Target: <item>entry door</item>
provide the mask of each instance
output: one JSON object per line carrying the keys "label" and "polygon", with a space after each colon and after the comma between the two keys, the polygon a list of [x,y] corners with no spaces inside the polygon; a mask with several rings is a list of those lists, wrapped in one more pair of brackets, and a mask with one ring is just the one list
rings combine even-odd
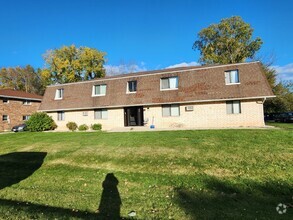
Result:
{"label": "entry door", "polygon": [[125,126],[143,126],[143,107],[141,106],[137,107],[130,107],[124,108],[124,116]]}

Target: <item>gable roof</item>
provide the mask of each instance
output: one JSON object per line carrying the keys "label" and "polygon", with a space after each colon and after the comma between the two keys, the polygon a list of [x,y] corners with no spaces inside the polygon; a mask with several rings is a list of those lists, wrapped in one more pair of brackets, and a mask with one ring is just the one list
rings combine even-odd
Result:
{"label": "gable roof", "polygon": [[0,97],[8,98],[19,99],[28,100],[41,101],[43,97],[35,94],[29,93],[23,91],[19,91],[11,89],[0,89]]}
{"label": "gable roof", "polygon": [[[253,62],[249,63],[243,63],[224,65],[204,66],[184,67],[127,74],[116,76],[107,77],[95,80],[48,86],[39,110],[46,111],[104,108],[129,106],[170,104],[171,103],[203,102],[224,100],[261,98],[270,97],[274,97],[271,89],[262,70],[259,62]],[[163,77],[170,77],[178,75],[179,83],[178,89],[174,90],[160,91],[160,79]],[[225,71],[234,70],[239,69],[240,84],[225,85]],[[93,85],[107,84],[106,96],[92,96]],[[137,92],[133,94],[126,94],[127,81],[137,80]],[[54,100],[56,89],[64,88],[64,97],[60,100]]]}

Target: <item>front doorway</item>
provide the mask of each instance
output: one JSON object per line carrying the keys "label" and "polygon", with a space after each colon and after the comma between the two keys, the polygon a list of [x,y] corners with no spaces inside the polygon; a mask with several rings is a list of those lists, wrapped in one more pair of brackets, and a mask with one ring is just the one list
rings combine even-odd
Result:
{"label": "front doorway", "polygon": [[143,126],[143,107],[141,106],[137,107],[130,107],[124,108],[124,121],[125,126]]}

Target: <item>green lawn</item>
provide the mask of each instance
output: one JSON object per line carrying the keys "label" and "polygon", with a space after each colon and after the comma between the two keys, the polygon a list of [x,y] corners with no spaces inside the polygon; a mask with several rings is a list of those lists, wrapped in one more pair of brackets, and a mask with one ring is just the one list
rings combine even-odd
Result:
{"label": "green lawn", "polygon": [[264,130],[208,130],[186,131],[113,133],[94,132],[50,133],[13,133],[0,135],[0,219],[110,219],[107,215],[130,219],[127,214],[133,210],[137,213],[136,219],[293,219],[293,208],[288,209],[282,216],[276,212],[276,206],[280,203],[292,203],[293,187],[293,131],[288,129]]}
{"label": "green lawn", "polygon": [[267,122],[266,125],[272,126],[285,129],[293,129],[293,123],[287,123],[273,122]]}

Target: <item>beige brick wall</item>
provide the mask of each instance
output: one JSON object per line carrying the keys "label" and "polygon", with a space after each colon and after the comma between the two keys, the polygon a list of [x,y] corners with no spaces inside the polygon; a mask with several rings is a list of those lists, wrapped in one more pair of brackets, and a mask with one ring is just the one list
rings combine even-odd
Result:
{"label": "beige brick wall", "polygon": [[[226,114],[226,102],[208,103],[180,104],[180,116],[162,117],[162,110],[161,106],[151,107],[149,109],[145,108],[144,114],[145,120],[149,119],[148,125],[150,125],[152,121],[152,118],[154,118],[154,123],[155,127],[160,128],[206,128],[221,127],[260,126],[264,126],[263,104],[258,104],[256,100],[254,101],[241,101],[241,114]],[[186,111],[185,107],[190,105],[193,106],[193,111]]]}
{"label": "beige brick wall", "polygon": [[[77,123],[78,126],[82,124],[85,124],[89,126],[89,128],[92,124],[96,124],[98,123],[102,124],[102,129],[105,130],[109,130],[113,128],[114,127],[123,127],[124,125],[124,109],[119,108],[121,109],[109,109],[108,112],[108,119],[94,119],[94,110],[72,111],[66,111],[65,114],[65,120],[63,121],[58,121],[57,118],[57,112],[49,113],[47,115],[51,116],[58,126],[56,130],[63,131],[68,130],[67,126],[65,125],[69,122],[73,122]],[[83,116],[83,112],[87,112],[88,116]]]}
{"label": "beige brick wall", "polygon": [[[37,111],[40,105],[40,102],[38,102],[32,101],[30,105],[24,105],[22,100],[13,99],[9,99],[9,103],[3,103],[3,99],[0,99],[0,131],[11,130],[12,127],[16,125],[24,123],[26,121],[23,121],[23,116],[27,115],[31,115],[33,113]],[[8,115],[9,119],[8,121],[3,121],[2,119],[3,115]]]}
{"label": "beige brick wall", "polygon": [[[157,106],[144,107],[144,120],[148,121],[145,126],[149,126],[153,123],[156,128],[206,128],[237,127],[260,126],[264,126],[263,105],[260,100],[252,100],[248,101],[241,101],[241,114],[226,114],[226,102],[204,103],[182,104],[180,106],[180,116],[162,117],[162,109],[161,105]],[[57,113],[48,113],[54,120],[58,126],[57,130],[68,130],[66,127],[66,123],[70,121],[76,122],[78,125],[85,124],[89,125],[96,123],[101,123],[104,130],[109,130],[113,128],[119,128],[124,127],[124,111],[123,107],[118,109],[108,109],[108,119],[94,120],[94,110],[88,110],[88,116],[83,116],[83,111],[75,111],[65,112],[65,121],[57,121]],[[193,105],[193,111],[186,111],[185,107],[189,105]]]}

